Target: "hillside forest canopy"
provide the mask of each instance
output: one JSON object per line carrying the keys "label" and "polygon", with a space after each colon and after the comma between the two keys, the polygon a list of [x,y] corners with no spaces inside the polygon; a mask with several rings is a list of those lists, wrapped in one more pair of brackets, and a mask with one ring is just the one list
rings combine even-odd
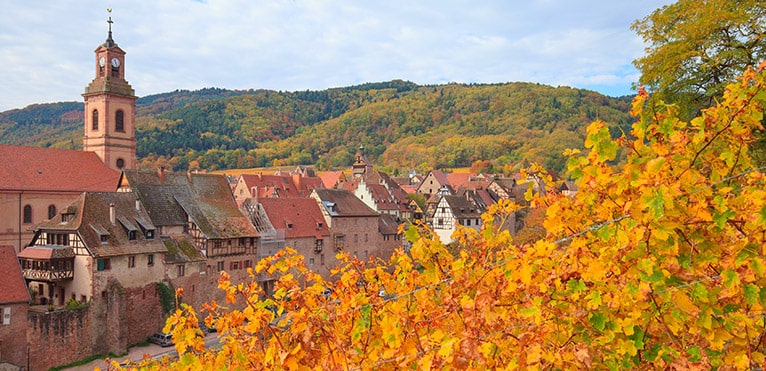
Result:
{"label": "hillside forest canopy", "polygon": [[[538,162],[557,172],[563,172],[565,165],[564,150],[582,145],[585,126],[594,119],[602,119],[615,124],[611,133],[616,136],[629,128],[629,97],[611,98],[592,91],[527,83],[481,84],[454,84],[423,86],[404,81],[392,81],[319,91],[283,92],[261,90],[241,91],[214,89],[175,92],[140,98],[137,102],[137,153],[142,169],[163,166],[176,170],[199,169],[213,170],[290,165],[316,165],[321,171],[349,167],[358,148],[364,146],[366,155],[377,166],[392,173],[407,171],[469,167],[478,161],[490,161],[490,171],[502,172],[529,162]],[[30,107],[0,113],[0,143],[79,149],[82,141],[82,103],[57,103]]]}

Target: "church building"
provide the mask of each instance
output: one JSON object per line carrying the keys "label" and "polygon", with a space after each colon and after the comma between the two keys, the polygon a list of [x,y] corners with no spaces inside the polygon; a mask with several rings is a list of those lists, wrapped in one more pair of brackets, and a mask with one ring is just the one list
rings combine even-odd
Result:
{"label": "church building", "polygon": [[57,216],[61,210],[77,199],[82,192],[111,192],[117,189],[121,169],[136,169],[135,107],[136,97],[133,89],[125,79],[125,53],[113,39],[111,16],[108,21],[109,29],[107,39],[95,49],[94,67],[95,77],[83,93],[85,109],[83,151],[8,145],[0,144],[0,205],[4,205],[0,214],[0,245],[12,245],[18,253],[32,239],[34,226]]}
{"label": "church building", "polygon": [[110,16],[108,36],[105,42],[95,49],[95,78],[86,88],[83,94],[85,107],[83,150],[95,152],[107,166],[117,170],[136,169],[135,104],[137,98],[132,87],[125,79],[125,52],[113,41],[111,26],[112,22]]}

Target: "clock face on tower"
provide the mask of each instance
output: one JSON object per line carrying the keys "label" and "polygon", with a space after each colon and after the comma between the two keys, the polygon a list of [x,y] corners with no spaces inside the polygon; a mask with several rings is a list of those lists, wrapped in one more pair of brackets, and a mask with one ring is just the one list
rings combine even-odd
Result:
{"label": "clock face on tower", "polygon": [[118,58],[112,58],[111,61],[111,65],[116,68],[120,66],[120,62]]}
{"label": "clock face on tower", "polygon": [[100,67],[104,67],[105,65],[105,58],[103,57],[102,56],[99,60],[99,65]]}

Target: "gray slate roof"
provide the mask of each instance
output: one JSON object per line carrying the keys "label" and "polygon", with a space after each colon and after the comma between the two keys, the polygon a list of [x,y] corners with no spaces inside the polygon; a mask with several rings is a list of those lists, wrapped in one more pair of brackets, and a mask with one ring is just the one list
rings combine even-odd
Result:
{"label": "gray slate roof", "polygon": [[130,170],[124,170],[123,175],[136,195],[146,207],[151,221],[158,226],[171,226],[186,225],[187,215],[209,239],[248,237],[257,237],[258,233],[244,214],[239,210],[232,194],[229,183],[225,176],[217,174],[199,174],[164,172],[165,173]]}
{"label": "gray slate roof", "polygon": [[[155,226],[150,222],[144,208],[136,209],[135,194],[123,192],[89,192],[83,194],[54,218],[37,226],[36,232],[48,231],[75,232],[80,236],[88,249],[94,256],[104,257],[145,253],[166,253],[166,249],[156,235]],[[110,204],[115,206],[115,224],[110,223]],[[145,229],[154,230],[155,238],[146,238]],[[66,221],[62,221],[63,214],[71,212],[75,214]],[[128,233],[131,230],[135,231],[135,239],[130,241]],[[104,234],[106,238],[106,243],[102,243],[101,238]]]}

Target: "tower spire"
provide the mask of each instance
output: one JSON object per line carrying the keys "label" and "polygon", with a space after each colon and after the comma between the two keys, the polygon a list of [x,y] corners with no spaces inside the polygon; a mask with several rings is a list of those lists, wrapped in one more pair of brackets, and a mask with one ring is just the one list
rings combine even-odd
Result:
{"label": "tower spire", "polygon": [[107,8],[107,12],[110,14],[107,21],[108,25],[108,36],[104,44],[103,45],[108,48],[112,47],[117,46],[112,37],[112,25],[113,21],[111,20],[111,16],[112,8]]}

